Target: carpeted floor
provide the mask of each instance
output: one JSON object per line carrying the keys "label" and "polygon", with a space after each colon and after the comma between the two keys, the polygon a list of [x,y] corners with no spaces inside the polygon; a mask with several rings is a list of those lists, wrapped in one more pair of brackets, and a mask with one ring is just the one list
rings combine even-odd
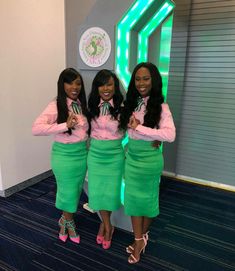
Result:
{"label": "carpeted floor", "polygon": [[[37,271],[41,270],[68,271],[78,270],[83,271],[108,271],[119,270],[164,271],[168,270],[181,271],[185,270],[200,271],[228,271],[235,270],[235,193],[231,193],[220,190],[212,189],[172,180],[168,178],[162,178],[161,186],[160,205],[161,214],[154,222],[151,228],[150,239],[145,253],[142,257],[140,263],[133,265],[127,264],[127,255],[124,247],[132,241],[131,233],[116,229],[113,238],[112,246],[107,252],[94,242],[99,225],[99,220],[96,214],[90,213],[80,207],[76,216],[76,220],[81,238],[81,244],[77,245],[69,241],[64,244],[57,239],[58,229],[57,223],[60,213],[54,208],[55,190],[55,179],[51,177],[44,181],[15,194],[8,198],[0,198],[0,270]],[[86,201],[86,197],[83,193],[80,206]]]}

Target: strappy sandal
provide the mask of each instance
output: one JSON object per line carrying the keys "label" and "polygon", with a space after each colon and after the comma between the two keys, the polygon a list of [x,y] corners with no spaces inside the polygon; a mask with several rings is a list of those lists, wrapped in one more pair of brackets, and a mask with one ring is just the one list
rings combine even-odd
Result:
{"label": "strappy sandal", "polygon": [[134,247],[130,245],[127,247],[126,246],[126,251],[129,255],[130,254],[134,251]]}
{"label": "strappy sandal", "polygon": [[139,241],[143,240],[144,242],[144,244],[139,253],[139,257],[138,259],[132,254],[130,255],[128,259],[128,263],[133,264],[135,264],[139,262],[140,260],[140,255],[143,251],[143,253],[145,252],[145,248],[147,244],[147,241],[144,235],[143,236],[142,238],[135,238],[135,241]]}
{"label": "strappy sandal", "polygon": [[62,215],[58,222],[59,227],[60,225],[59,239],[64,242],[66,242],[67,238],[68,238],[68,234],[66,226],[66,220],[64,216]]}
{"label": "strappy sandal", "polygon": [[[130,246],[126,247],[126,251],[128,254],[132,254],[133,250],[134,252],[134,247],[132,245],[128,245]],[[148,231],[144,234],[143,235],[145,238],[147,242],[149,238],[148,233],[149,235],[149,231]]]}
{"label": "strappy sandal", "polygon": [[[66,222],[66,226],[68,230],[70,240],[75,243],[80,243],[80,235],[76,233],[76,228],[74,220],[67,220]],[[72,231],[73,231],[74,234],[69,233]],[[69,231],[70,229],[71,231]]]}

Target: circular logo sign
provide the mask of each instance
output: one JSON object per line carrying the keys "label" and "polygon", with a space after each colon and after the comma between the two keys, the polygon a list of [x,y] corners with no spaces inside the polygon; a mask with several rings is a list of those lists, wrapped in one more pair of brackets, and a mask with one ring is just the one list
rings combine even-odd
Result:
{"label": "circular logo sign", "polygon": [[85,64],[91,67],[98,67],[104,64],[107,60],[110,55],[111,49],[111,42],[107,32],[102,29],[98,27],[94,27],[87,29],[82,35],[80,39],[79,46],[79,51],[81,58]]}

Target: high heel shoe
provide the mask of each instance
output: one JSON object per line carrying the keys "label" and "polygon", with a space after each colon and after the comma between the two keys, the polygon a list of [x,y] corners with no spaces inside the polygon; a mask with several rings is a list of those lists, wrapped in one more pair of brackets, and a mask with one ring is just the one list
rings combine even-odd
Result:
{"label": "high heel shoe", "polygon": [[59,239],[64,242],[66,242],[66,241],[68,237],[68,235],[66,225],[66,220],[63,215],[62,215],[58,222],[59,226],[60,226],[60,230],[62,230],[62,232],[59,232]]}
{"label": "high heel shoe", "polygon": [[[70,240],[75,243],[79,244],[80,242],[80,235],[76,233],[76,228],[74,220],[67,220],[66,222],[66,226],[68,230]],[[72,235],[71,232],[72,231],[74,232],[74,236],[70,236]]]}
{"label": "high heel shoe", "polygon": [[143,251],[143,253],[145,252],[145,248],[147,244],[147,241],[144,235],[143,236],[142,238],[135,238],[135,241],[139,241],[143,240],[144,242],[144,244],[142,248],[140,249],[138,257],[139,256],[137,259],[133,254],[130,255],[128,259],[128,263],[133,264],[135,264],[139,262],[140,260],[140,255]]}
{"label": "high heel shoe", "polygon": [[130,246],[126,247],[126,251],[129,255],[130,254],[134,251],[134,247],[132,245],[128,245]]}
{"label": "high heel shoe", "polygon": [[96,238],[96,243],[98,244],[102,244],[104,239],[104,236],[100,235],[97,235]]}
{"label": "high heel shoe", "polygon": [[[128,245],[130,246],[126,247],[126,251],[129,255],[130,254],[134,251],[134,247],[132,245]],[[144,234],[143,235],[145,238],[147,242],[149,238],[148,233],[149,235],[149,231],[148,231]]]}
{"label": "high heel shoe", "polygon": [[96,243],[98,244],[102,244],[104,239],[104,235],[99,234],[101,226],[102,227],[104,227],[102,222],[100,225],[99,231],[96,237]]}
{"label": "high heel shoe", "polygon": [[112,230],[110,240],[106,241],[108,240],[103,239],[102,245],[103,249],[109,249],[111,246],[112,237],[114,232],[114,228],[112,225]]}
{"label": "high heel shoe", "polygon": [[149,231],[148,231],[144,234],[143,235],[145,238],[147,242],[149,239]]}

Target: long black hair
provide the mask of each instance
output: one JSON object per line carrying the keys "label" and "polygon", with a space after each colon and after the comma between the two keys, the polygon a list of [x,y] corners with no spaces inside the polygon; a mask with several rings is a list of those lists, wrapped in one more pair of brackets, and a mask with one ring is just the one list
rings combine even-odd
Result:
{"label": "long black hair", "polygon": [[157,127],[158,129],[159,125],[160,117],[162,109],[161,104],[165,101],[162,92],[162,79],[159,71],[157,67],[153,63],[147,62],[142,62],[137,65],[134,69],[132,74],[131,79],[129,84],[123,111],[120,117],[120,123],[119,127],[124,130],[126,129],[130,117],[134,111],[137,106],[137,102],[139,97],[141,96],[136,88],[135,83],[135,79],[136,73],[139,69],[143,67],[148,69],[150,73],[152,86],[146,108],[146,112],[144,117],[144,121],[143,125],[152,128]]}
{"label": "long black hair", "polygon": [[93,80],[92,85],[91,93],[90,93],[88,101],[88,107],[90,118],[90,120],[95,119],[93,118],[99,117],[100,113],[99,102],[100,104],[100,98],[98,89],[99,87],[104,85],[108,82],[111,77],[114,79],[114,85],[115,89],[113,97],[113,108],[111,105],[110,109],[110,113],[114,119],[118,119],[117,118],[120,113],[121,107],[121,105],[123,101],[123,96],[120,90],[119,80],[115,74],[109,70],[103,69],[98,72]]}
{"label": "long black hair", "polygon": [[[82,77],[78,71],[73,68],[68,68],[64,70],[63,70],[60,75],[57,84],[57,112],[58,110],[57,124],[66,122],[69,114],[68,112],[67,99],[66,101],[67,96],[65,91],[64,88],[64,83],[66,83],[70,84],[79,77],[81,80],[81,88],[80,92],[78,96],[79,102],[80,100],[83,115],[87,116],[87,105],[84,84]],[[68,133],[71,134],[71,129],[69,129]]]}

